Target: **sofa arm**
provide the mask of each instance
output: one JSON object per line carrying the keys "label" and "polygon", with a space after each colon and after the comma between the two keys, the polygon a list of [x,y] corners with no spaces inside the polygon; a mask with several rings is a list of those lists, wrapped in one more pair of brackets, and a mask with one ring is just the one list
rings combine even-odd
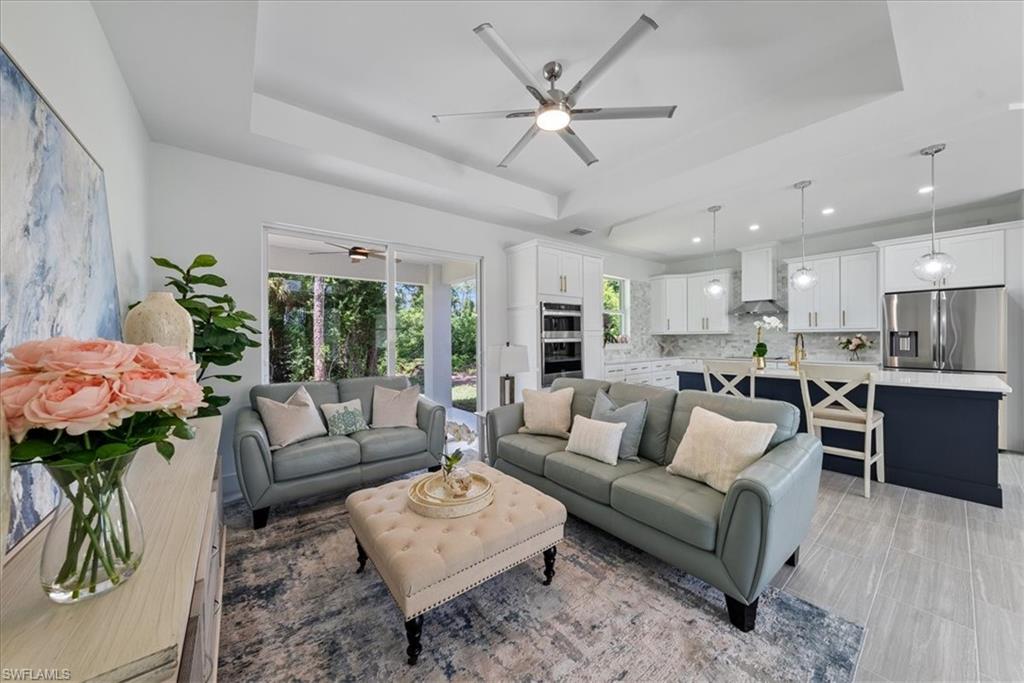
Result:
{"label": "sofa arm", "polygon": [[742,471],[728,491],[720,517],[717,553],[741,595],[735,597],[744,599],[748,604],[754,600],[785,562],[796,550],[808,531],[816,504],[822,461],[822,446],[820,440],[812,435],[801,433],[777,446],[760,459]]}
{"label": "sofa arm", "polygon": [[497,442],[503,436],[517,432],[520,427],[524,426],[523,403],[516,403],[489,410],[486,417],[487,456],[489,464],[493,464],[497,455]]}
{"label": "sofa arm", "polygon": [[427,433],[428,451],[437,458],[439,462],[444,452],[446,433],[446,412],[444,406],[421,395],[417,405],[416,417],[418,428]]}
{"label": "sofa arm", "polygon": [[234,437],[234,453],[237,476],[240,488],[246,501],[253,510],[259,507],[259,501],[274,482],[269,440],[258,412],[248,407],[239,409],[236,418]]}

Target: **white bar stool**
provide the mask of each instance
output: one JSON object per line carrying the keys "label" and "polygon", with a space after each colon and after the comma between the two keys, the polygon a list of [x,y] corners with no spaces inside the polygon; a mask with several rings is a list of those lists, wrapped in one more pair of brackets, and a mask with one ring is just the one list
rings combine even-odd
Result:
{"label": "white bar stool", "polygon": [[[706,392],[713,393],[711,378],[717,379],[723,386],[717,393],[725,394],[745,398],[737,386],[742,379],[749,377],[750,399],[755,397],[755,376],[752,362],[740,361],[705,360],[703,370]],[[732,376],[731,380],[726,379],[727,376]]]}

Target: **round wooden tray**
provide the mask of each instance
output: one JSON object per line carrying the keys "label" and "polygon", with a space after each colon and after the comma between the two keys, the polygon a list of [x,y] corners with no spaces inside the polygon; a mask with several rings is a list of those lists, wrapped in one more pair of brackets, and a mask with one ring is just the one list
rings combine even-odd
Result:
{"label": "round wooden tray", "polygon": [[425,517],[449,519],[470,515],[487,507],[493,501],[494,493],[493,486],[487,478],[477,473],[472,473],[473,483],[467,496],[455,497],[448,495],[444,488],[442,474],[433,473],[419,479],[408,490],[408,505],[411,510]]}

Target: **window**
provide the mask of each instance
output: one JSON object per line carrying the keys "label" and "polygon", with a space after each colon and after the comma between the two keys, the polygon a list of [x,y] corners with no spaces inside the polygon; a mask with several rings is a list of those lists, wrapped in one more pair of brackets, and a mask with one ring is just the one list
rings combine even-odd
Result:
{"label": "window", "polygon": [[604,338],[605,344],[623,344],[628,342],[629,332],[629,280],[610,276],[605,276],[603,280],[603,316]]}

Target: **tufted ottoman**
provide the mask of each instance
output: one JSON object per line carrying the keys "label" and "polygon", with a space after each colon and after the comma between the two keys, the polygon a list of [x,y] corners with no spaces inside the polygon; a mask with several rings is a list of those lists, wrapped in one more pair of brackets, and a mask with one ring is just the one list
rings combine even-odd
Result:
{"label": "tufted ottoman", "polygon": [[563,537],[566,510],[563,504],[533,488],[482,463],[470,463],[469,469],[487,476],[494,485],[494,501],[488,508],[469,516],[448,520],[423,517],[406,508],[407,492],[415,479],[406,479],[352,493],[346,501],[357,543],[359,567],[357,573],[363,571],[367,559],[372,560],[404,616],[408,642],[407,655],[410,664],[415,664],[421,651],[420,638],[424,613],[440,605],[532,557],[542,553],[545,561],[545,585],[549,585],[554,574],[555,546]]}

